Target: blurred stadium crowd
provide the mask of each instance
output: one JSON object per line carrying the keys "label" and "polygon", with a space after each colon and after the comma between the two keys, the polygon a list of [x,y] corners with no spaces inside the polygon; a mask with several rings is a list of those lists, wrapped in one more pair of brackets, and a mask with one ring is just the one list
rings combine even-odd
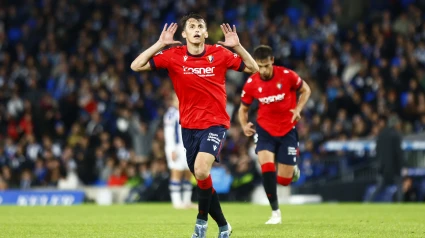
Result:
{"label": "blurred stadium crowd", "polygon": [[[398,0],[386,1],[303,0],[279,1],[238,0],[234,1],[154,0],[125,0],[119,1],[97,0],[17,0],[0,2],[0,189],[15,188],[25,189],[36,186],[55,186],[78,181],[83,184],[106,184],[110,186],[126,185],[135,188],[159,188],[153,184],[169,181],[163,147],[162,115],[166,109],[165,100],[173,88],[165,72],[145,73],[139,74],[131,71],[129,65],[138,54],[157,40],[164,23],[178,21],[179,17],[191,11],[199,12],[207,18],[210,45],[223,38],[218,24],[227,22],[236,24],[241,42],[250,52],[258,44],[268,44],[275,49],[276,64],[294,69],[312,87],[312,95],[298,126],[301,143],[301,168],[305,176],[301,182],[322,176],[328,172],[320,160],[322,142],[332,139],[345,139],[376,136],[383,124],[381,116],[395,114],[402,120],[402,129],[405,134],[420,132],[425,130],[425,26],[424,19],[425,1]],[[235,198],[242,199],[259,179],[252,140],[243,136],[236,114],[240,100],[241,88],[248,75],[229,71],[227,79],[228,102],[227,109],[233,121],[222,154],[222,165],[233,177],[231,188]]]}

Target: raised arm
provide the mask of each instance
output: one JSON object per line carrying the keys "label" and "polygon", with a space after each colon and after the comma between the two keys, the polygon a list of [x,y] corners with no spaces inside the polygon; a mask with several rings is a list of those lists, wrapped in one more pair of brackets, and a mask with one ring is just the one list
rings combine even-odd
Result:
{"label": "raised arm", "polygon": [[132,63],[130,68],[134,71],[144,71],[152,69],[149,63],[149,59],[166,46],[168,45],[180,43],[182,42],[178,41],[174,41],[173,37],[175,32],[176,32],[178,26],[177,23],[171,23],[167,29],[167,24],[165,24],[162,32],[160,36],[158,41],[139,55]]}
{"label": "raised arm", "polygon": [[242,59],[245,65],[244,73],[245,72],[251,74],[256,73],[259,69],[259,68],[257,64],[253,58],[245,49],[240,43],[238,36],[236,32],[236,28],[234,24],[233,27],[233,31],[229,24],[223,24],[220,26],[222,30],[225,37],[225,41],[224,42],[220,41],[217,42],[227,47],[233,48],[236,53],[241,56]]}

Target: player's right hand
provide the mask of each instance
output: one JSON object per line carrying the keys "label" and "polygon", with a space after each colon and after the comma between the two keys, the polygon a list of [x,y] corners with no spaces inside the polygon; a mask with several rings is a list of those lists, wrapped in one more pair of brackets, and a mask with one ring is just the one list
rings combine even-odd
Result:
{"label": "player's right hand", "polygon": [[243,127],[243,131],[246,136],[251,136],[255,134],[256,132],[254,128],[253,129],[254,125],[254,124],[250,122],[248,123]]}
{"label": "player's right hand", "polygon": [[166,45],[177,44],[183,44],[179,41],[175,41],[173,38],[174,34],[176,31],[178,26],[177,23],[171,23],[167,28],[167,24],[165,24],[162,32],[159,38],[159,40],[162,44]]}

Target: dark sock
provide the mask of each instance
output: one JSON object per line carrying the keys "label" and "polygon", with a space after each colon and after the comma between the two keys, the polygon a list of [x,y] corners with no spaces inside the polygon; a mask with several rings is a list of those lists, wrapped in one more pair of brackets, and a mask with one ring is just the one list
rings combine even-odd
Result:
{"label": "dark sock", "polygon": [[206,179],[202,180],[197,180],[198,188],[198,214],[197,219],[208,221],[208,214],[209,213],[212,194],[212,182],[210,174]]}
{"label": "dark sock", "polygon": [[270,204],[273,211],[278,210],[279,206],[277,196],[276,172],[275,164],[273,163],[266,163],[261,166],[262,171],[263,185]]}
{"label": "dark sock", "polygon": [[214,189],[213,187],[212,189],[212,196],[210,206],[209,213],[214,220],[216,221],[218,226],[221,227],[227,226],[227,222],[222,212],[222,211],[219,200],[218,195]]}

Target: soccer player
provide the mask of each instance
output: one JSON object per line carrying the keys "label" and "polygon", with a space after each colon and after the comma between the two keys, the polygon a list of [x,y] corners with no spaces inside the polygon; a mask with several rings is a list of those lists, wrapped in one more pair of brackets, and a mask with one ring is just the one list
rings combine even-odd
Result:
{"label": "soccer player", "polygon": [[[254,50],[254,57],[259,67],[259,72],[252,75],[245,84],[242,91],[240,108],[238,112],[239,120],[245,135],[250,136],[255,135],[256,149],[261,166],[263,181],[263,185],[272,209],[272,215],[266,224],[281,224],[281,213],[279,207],[277,195],[277,183],[287,187],[290,183],[298,180],[300,172],[296,164],[298,152],[298,135],[295,126],[297,121],[301,118],[300,114],[311,93],[309,86],[293,71],[284,67],[274,66],[274,58],[272,52],[272,47],[261,45]],[[257,124],[254,130],[254,124],[248,121],[248,108],[255,98],[259,101],[259,107],[257,115]],[[276,177],[276,170],[275,161],[277,161],[277,168],[278,172]],[[297,91],[300,95],[297,104]]]}
{"label": "soccer player", "polygon": [[[179,101],[180,122],[182,129],[183,144],[185,148],[188,166],[197,179],[198,193],[198,213],[195,226],[195,230],[192,237],[206,237],[208,214],[216,221],[219,227],[219,237],[229,237],[232,231],[222,212],[218,197],[213,187],[210,172],[213,163],[219,160],[219,155],[226,133],[230,126],[230,118],[226,111],[225,73],[229,69],[246,72],[250,74],[258,71],[258,67],[254,59],[242,46],[239,41],[235,26],[231,27],[228,23],[220,25],[226,41],[213,45],[209,45],[204,42],[208,36],[206,20],[201,16],[196,14],[188,14],[181,19],[182,37],[186,39],[186,45],[172,47],[162,51],[164,47],[174,44],[181,44],[173,39],[174,34],[177,30],[177,24],[173,23],[169,26],[165,25],[158,41],[139,55],[131,64],[131,68],[135,71],[166,69],[171,79]],[[235,53],[225,48],[226,47],[233,49]]]}
{"label": "soccer player", "polygon": [[171,97],[170,104],[164,116],[164,126],[165,148],[165,152],[168,166],[171,172],[171,175],[169,187],[171,200],[174,208],[178,209],[189,208],[192,206],[191,198],[192,196],[192,185],[190,181],[192,177],[192,174],[186,162],[186,153],[183,146],[183,141],[181,133],[181,127],[179,121],[179,100],[174,92]]}

